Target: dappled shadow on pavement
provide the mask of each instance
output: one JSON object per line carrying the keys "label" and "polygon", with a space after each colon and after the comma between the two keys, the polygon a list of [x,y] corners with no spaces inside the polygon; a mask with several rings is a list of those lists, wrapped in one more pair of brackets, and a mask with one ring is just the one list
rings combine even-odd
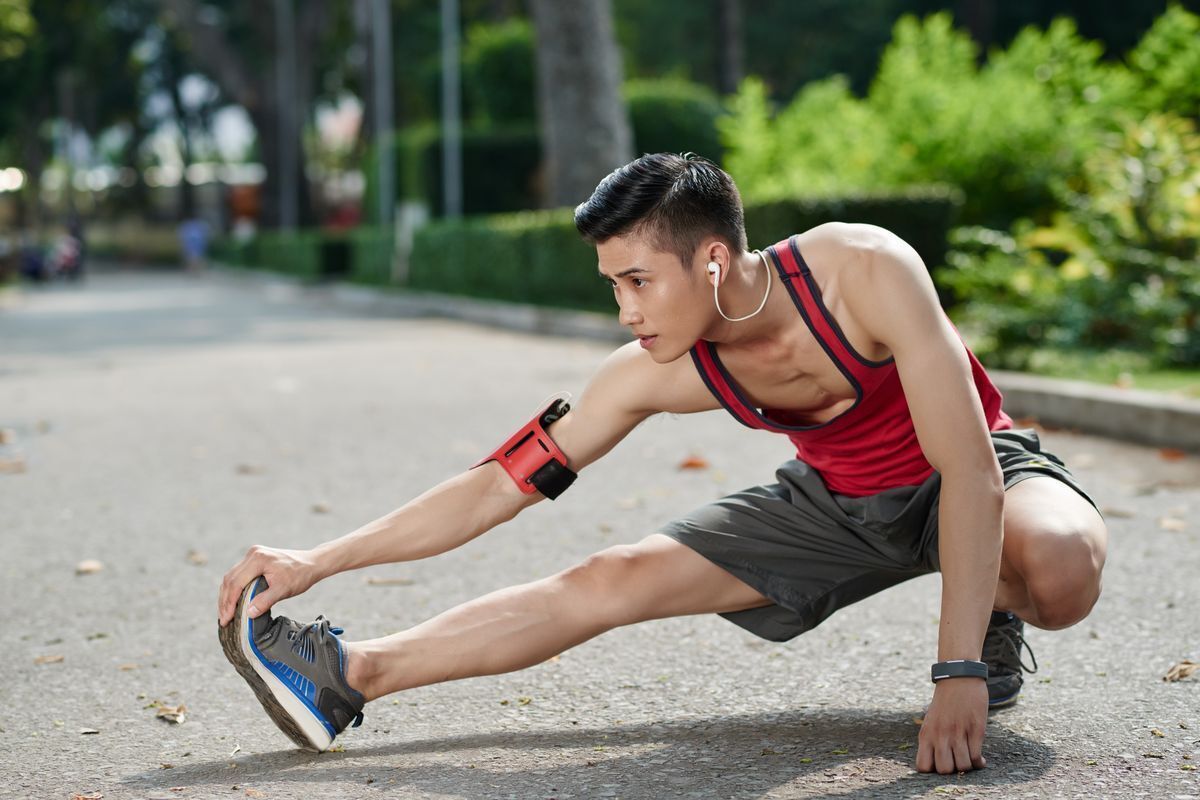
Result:
{"label": "dappled shadow on pavement", "polygon": [[946,781],[978,790],[1024,783],[1045,773],[1055,760],[1051,749],[992,722],[986,747],[990,768],[957,776],[920,775],[914,772],[916,730],[910,717],[893,711],[824,708],[603,727],[476,734],[425,739],[317,755],[282,750],[240,760],[235,772],[225,760],[127,776],[124,785],[141,789],[235,783],[287,791],[320,790],[321,796],[340,787],[376,788],[389,792],[450,794],[467,798],[573,795],[580,796],[669,797],[673,796],[758,797],[781,790],[788,796],[818,797],[923,794]]}

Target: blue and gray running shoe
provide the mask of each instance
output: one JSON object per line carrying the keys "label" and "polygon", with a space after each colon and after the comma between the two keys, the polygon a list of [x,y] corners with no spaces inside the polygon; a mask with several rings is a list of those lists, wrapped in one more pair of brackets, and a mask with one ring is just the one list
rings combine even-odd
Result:
{"label": "blue and gray running shoe", "polygon": [[345,682],[345,653],[337,636],[344,632],[319,615],[314,622],[302,624],[282,616],[272,617],[269,612],[251,620],[246,613],[251,599],[268,586],[264,578],[258,577],[242,593],[233,620],[218,632],[226,657],[249,684],[271,719],[299,747],[320,752],[330,747],[336,735],[349,725],[360,726],[365,698]]}

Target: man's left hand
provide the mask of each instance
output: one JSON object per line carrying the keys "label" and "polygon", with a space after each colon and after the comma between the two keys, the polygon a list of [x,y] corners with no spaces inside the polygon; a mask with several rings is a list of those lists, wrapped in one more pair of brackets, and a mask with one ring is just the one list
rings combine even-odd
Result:
{"label": "man's left hand", "polygon": [[986,760],[981,753],[987,718],[988,694],[986,682],[978,678],[949,678],[936,683],[933,699],[927,710],[920,733],[916,765],[917,771],[947,774],[986,767]]}

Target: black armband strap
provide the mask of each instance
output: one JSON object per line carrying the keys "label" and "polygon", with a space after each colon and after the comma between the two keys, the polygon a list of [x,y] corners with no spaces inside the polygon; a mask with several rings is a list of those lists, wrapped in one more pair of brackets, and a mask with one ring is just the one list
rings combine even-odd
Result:
{"label": "black armband strap", "polygon": [[989,673],[987,664],[981,661],[965,660],[960,659],[934,663],[931,668],[931,679],[935,684],[945,679],[961,677],[974,677],[986,679]]}

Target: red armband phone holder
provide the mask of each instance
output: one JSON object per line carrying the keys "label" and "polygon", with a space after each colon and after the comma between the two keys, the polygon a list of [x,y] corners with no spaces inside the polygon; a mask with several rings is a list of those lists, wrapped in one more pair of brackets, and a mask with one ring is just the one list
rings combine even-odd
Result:
{"label": "red armband phone holder", "polygon": [[497,461],[505,470],[524,494],[531,494],[538,490],[549,499],[553,500],[569,487],[578,475],[567,467],[567,458],[550,437],[546,430],[547,426],[566,415],[571,406],[564,399],[557,399],[515,433],[493,453],[473,465],[472,469],[493,460]]}

